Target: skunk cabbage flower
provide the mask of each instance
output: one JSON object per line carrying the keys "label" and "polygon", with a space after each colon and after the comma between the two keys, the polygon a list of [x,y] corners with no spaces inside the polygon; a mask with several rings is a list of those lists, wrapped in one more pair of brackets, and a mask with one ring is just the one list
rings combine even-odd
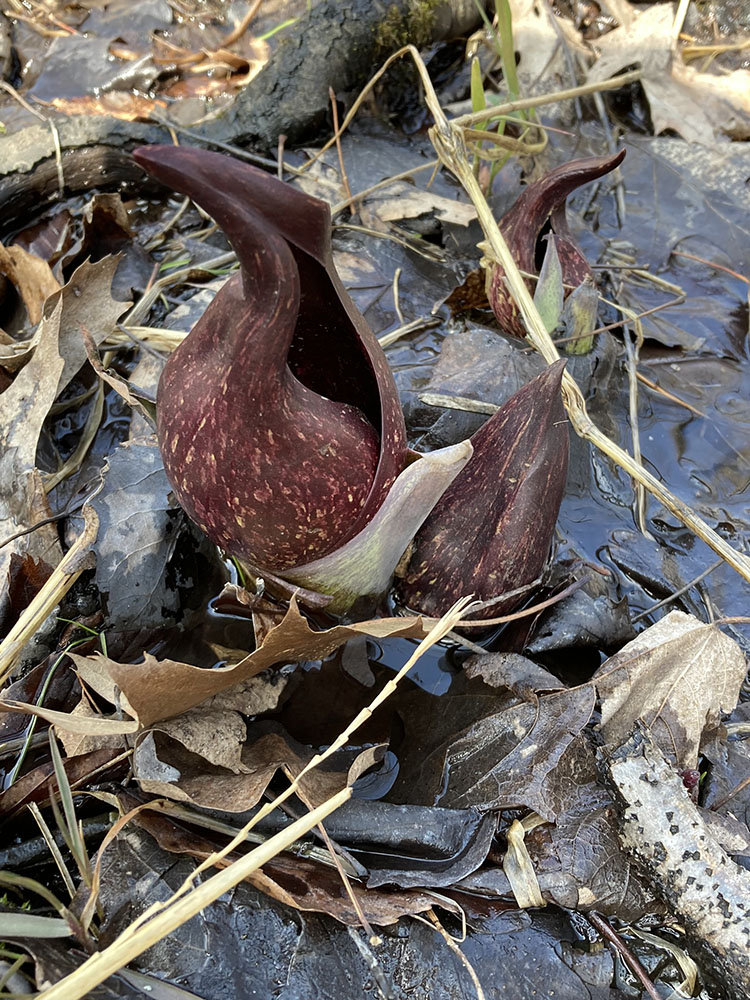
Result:
{"label": "skunk cabbage flower", "polygon": [[363,585],[383,590],[416,529],[472,451],[467,443],[415,461],[407,449],[404,422],[396,385],[381,346],[345,291],[332,261],[329,206],[245,163],[223,155],[189,147],[151,146],[134,151],[136,161],[164,184],[192,197],[223,229],[237,253],[241,272],[229,279],[164,368],[157,393],[157,434],[167,476],[182,507],[212,540],[254,570],[316,586],[326,593],[344,590],[343,604]]}
{"label": "skunk cabbage flower", "polygon": [[[377,340],[345,291],[332,262],[329,206],[246,164],[223,155],[186,147],[154,146],[135,151],[136,161],[163,183],[195,199],[225,231],[237,254],[241,271],[229,279],[164,368],[157,393],[157,434],[167,476],[181,505],[210,538],[254,572],[329,596],[328,610],[341,614],[361,598],[386,591],[398,563],[426,519],[404,589],[406,599],[425,612],[453,603],[445,594],[492,597],[532,581],[547,556],[565,478],[567,435],[560,397],[561,365],[553,366],[509,400],[469,441],[418,457],[408,449],[396,384]],[[428,518],[438,502],[439,520]]]}
{"label": "skunk cabbage flower", "polygon": [[[624,159],[625,149],[611,156],[583,158],[563,164],[526,188],[509,211],[503,216],[498,225],[520,270],[531,275],[539,275],[543,253],[542,237],[549,232],[554,240],[561,267],[566,296],[594,274],[569,230],[566,215],[566,200],[573,191],[615,169]],[[492,264],[487,272],[487,296],[496,318],[505,332],[523,338],[526,334],[523,322],[505,281],[505,272],[500,264]],[[527,285],[533,295],[536,283],[527,278]]]}

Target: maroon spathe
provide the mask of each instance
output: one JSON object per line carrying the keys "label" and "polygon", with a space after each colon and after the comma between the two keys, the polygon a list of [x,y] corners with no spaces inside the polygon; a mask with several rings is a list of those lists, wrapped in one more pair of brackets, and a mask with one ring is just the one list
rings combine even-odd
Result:
{"label": "maroon spathe", "polygon": [[238,256],[241,271],[224,285],[199,321],[165,366],[157,394],[158,436],[167,475],[183,508],[218,545],[261,570],[279,571],[320,558],[346,543],[371,519],[406,462],[405,428],[395,383],[378,342],[345,291],[332,263],[329,207],[249,165],[223,155],[192,148],[156,146],[136,150],[135,159],[161,182],[193,198],[223,228]]}
{"label": "maroon spathe", "polygon": [[[588,277],[593,276],[590,266],[570,233],[566,216],[566,200],[573,191],[615,169],[624,160],[625,149],[611,156],[583,158],[563,164],[526,188],[509,211],[497,223],[519,268],[525,275],[537,275],[539,271],[537,264],[538,243],[547,225],[554,239],[561,266],[565,297]],[[501,265],[495,263],[487,273],[487,297],[500,326],[505,332],[522,338],[526,336],[526,330],[515,302],[506,284],[505,272]],[[532,278],[526,278],[526,284],[533,296],[537,284]]]}

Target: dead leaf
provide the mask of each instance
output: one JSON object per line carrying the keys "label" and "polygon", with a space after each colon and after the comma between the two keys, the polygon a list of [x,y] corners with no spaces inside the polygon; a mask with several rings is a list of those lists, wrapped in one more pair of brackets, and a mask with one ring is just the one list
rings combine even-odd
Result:
{"label": "dead leaf", "polygon": [[535,623],[532,635],[525,648],[527,653],[534,655],[572,648],[592,648],[603,650],[617,649],[635,636],[635,630],[630,621],[630,614],[626,598],[616,603],[605,594],[594,598],[582,588],[544,612]]}
{"label": "dead leaf", "polygon": [[[24,775],[0,793],[0,817],[8,818],[24,808],[28,802],[36,802],[43,806],[49,801],[51,790],[57,787],[53,762],[49,761],[38,766]],[[99,776],[113,764],[114,757],[120,757],[120,751],[106,749],[84,754],[76,757],[64,759],[63,765],[71,786],[75,788]]]}
{"label": "dead leaf", "polygon": [[470,271],[460,285],[456,286],[446,299],[444,304],[450,308],[452,315],[472,310],[491,310],[486,290],[486,274],[483,268],[477,268]]}
{"label": "dead leaf", "polygon": [[517,68],[522,94],[526,96],[538,92],[542,82],[545,90],[554,90],[558,86],[569,86],[570,74],[566,58],[585,57],[588,51],[582,42],[580,35],[570,20],[554,15],[552,8],[533,0],[510,0],[514,48],[520,56]]}
{"label": "dead leaf", "polygon": [[38,717],[59,728],[76,734],[107,737],[136,732],[139,728],[137,722],[114,717],[108,717],[100,715],[77,715],[72,712],[63,712],[6,698],[0,701],[0,712],[19,712]]}
{"label": "dead leaf", "polygon": [[[278,770],[296,777],[318,751],[299,743],[280,730],[271,723],[255,724],[249,742],[245,743],[245,723],[237,713],[191,712],[147,731],[139,737],[133,760],[134,774],[142,791],[207,808],[230,812],[245,812],[256,805]],[[370,766],[372,750],[339,751],[302,779],[300,787],[307,800],[314,805],[320,804],[352,782],[357,774],[352,771],[360,765]],[[217,746],[211,747],[209,742],[212,735]]]}
{"label": "dead leaf", "polygon": [[26,308],[29,324],[36,325],[41,318],[43,304],[48,297],[61,287],[53,275],[48,262],[18,246],[5,247],[0,243],[0,273],[6,276],[16,288]]}
{"label": "dead leaf", "polygon": [[476,655],[469,658],[464,665],[466,675],[470,678],[479,677],[487,684],[493,687],[506,687],[525,700],[535,700],[535,693],[541,691],[552,691],[564,689],[564,685],[551,673],[533,661],[516,653],[498,652],[485,655]]}
{"label": "dead leaf", "polygon": [[389,186],[386,195],[379,197],[372,195],[368,198],[366,209],[369,225],[375,227],[378,221],[382,224],[376,228],[383,228],[384,223],[416,218],[423,215],[434,214],[440,221],[466,227],[476,218],[476,209],[469,202],[453,200],[429,190],[416,188],[411,184],[399,183]]}
{"label": "dead leaf", "polygon": [[584,686],[541,696],[536,704],[526,702],[511,706],[496,714],[483,719],[462,733],[447,750],[444,763],[444,793],[437,798],[440,805],[455,808],[504,809],[524,806],[534,810],[546,819],[554,821],[565,802],[556,785],[556,770],[568,746],[587,724],[594,707],[593,693]]}
{"label": "dead leaf", "polygon": [[[360,921],[336,870],[311,861],[280,853],[250,880],[259,889],[274,898],[298,909],[325,912],[346,925],[359,926]],[[353,889],[367,919],[379,927],[396,923],[401,916],[423,912],[435,906],[437,901],[433,894],[413,889],[394,891],[364,888],[354,882]],[[460,908],[441,896],[439,903],[456,913],[460,913]]]}
{"label": "dead leaf", "polygon": [[122,664],[103,656],[87,657],[72,654],[81,677],[93,690],[105,697],[111,696],[115,684],[122,693],[123,707],[145,727],[163,719],[178,715],[240,682],[253,677],[271,665],[324,658],[353,636],[363,634],[377,639],[391,635],[422,638],[428,631],[421,618],[384,618],[318,631],[314,630],[298,610],[297,601],[293,598],[282,622],[271,630],[260,647],[233,666],[208,670],[172,660],[158,660],[147,652],[143,663]]}
{"label": "dead leaf", "polygon": [[120,258],[116,256],[107,256],[93,264],[86,260],[75,270],[69,282],[61,288],[58,284],[44,302],[41,322],[31,339],[15,343],[11,351],[7,345],[0,347],[0,365],[11,372],[17,371],[29,361],[45,328],[45,323],[50,322],[60,294],[63,298],[63,319],[59,326],[59,348],[66,365],[57,387],[57,395],[66,387],[85,361],[86,353],[81,341],[81,325],[88,327],[92,331],[92,339],[98,345],[111,333],[119,316],[129,307],[130,302],[114,300],[111,294],[112,283]]}
{"label": "dead leaf", "polygon": [[30,555],[19,556],[13,551],[10,557],[7,582],[0,592],[0,639],[6,635],[39,590],[50,576],[51,568],[47,563],[35,561]]}
{"label": "dead leaf", "polygon": [[[165,721],[159,727],[138,738],[140,742],[157,732],[180,744],[191,753],[198,755],[209,764],[226,769],[235,774],[248,770],[241,762],[241,752],[247,736],[246,726],[241,714],[234,712],[200,708],[202,709],[185,713],[173,719]],[[136,749],[136,761],[139,754]]]}
{"label": "dead leaf", "polygon": [[[87,262],[80,266],[66,285],[47,298],[36,336],[38,343],[29,361],[2,395],[2,414],[0,418],[0,540],[49,516],[50,512],[39,472],[35,467],[37,446],[44,421],[56,397],[67,385],[85,361],[86,353],[80,332],[81,323],[93,331],[95,339],[100,342],[110,333],[117,319],[129,304],[111,299],[110,288],[117,262],[116,258],[106,258],[94,264]],[[4,586],[9,574],[9,561],[13,553],[44,561],[54,568],[62,556],[56,526],[46,525],[0,549],[0,586]]]}
{"label": "dead leaf", "polygon": [[[636,920],[661,908],[648,885],[640,878],[628,856],[619,844],[617,815],[611,793],[599,783],[593,749],[583,734],[572,742],[562,757],[556,773],[561,809],[554,824],[539,827],[527,835],[526,842],[536,870],[547,872],[557,870],[575,882],[577,897],[573,906],[583,911],[594,909],[606,915],[614,915],[624,920]],[[562,905],[571,905],[563,899],[556,900],[553,893],[551,899]]]}
{"label": "dead leaf", "polygon": [[602,664],[592,679],[599,693],[602,714],[601,729],[605,743],[618,745],[628,738],[639,720],[649,727],[656,742],[682,768],[696,768],[701,738],[705,729],[713,729],[719,721],[721,712],[730,712],[735,707],[746,672],[745,658],[739,646],[715,626],[705,624],[691,615],[674,611],[643,632]]}
{"label": "dead leaf", "polygon": [[257,676],[250,678],[231,687],[206,700],[200,708],[228,711],[233,710],[247,716],[254,716],[273,711],[277,707],[290,677],[267,671]]}
{"label": "dead leaf", "polygon": [[53,108],[59,113],[71,116],[84,115],[104,115],[127,121],[149,120],[155,111],[163,113],[169,105],[165,100],[119,91],[108,91],[96,97],[86,95],[68,98],[58,97],[45,102],[37,99],[37,103]]}
{"label": "dead leaf", "polygon": [[[394,885],[400,888],[438,888],[452,885],[480,867],[486,860],[496,832],[497,820],[493,813],[482,814],[473,809],[459,810],[405,805],[401,806],[386,802],[366,802],[361,804],[371,816],[371,827],[360,831],[360,844],[356,844],[355,831],[346,831],[348,814],[338,817],[340,825],[333,834],[327,821],[327,829],[337,842],[356,850],[356,858],[367,866],[370,872],[367,884],[371,887]],[[353,809],[359,805],[355,799]]]}
{"label": "dead leaf", "polygon": [[[65,388],[87,359],[86,349],[80,330],[85,326],[98,346],[114,331],[118,319],[131,305],[131,301],[114,299],[111,293],[112,283],[121,258],[117,255],[111,255],[93,263],[86,261],[79,266],[59,293],[63,303],[63,319],[60,327],[59,342],[60,353],[64,361],[64,367],[57,388],[58,395]],[[50,306],[45,305],[45,317]]]}
{"label": "dead leaf", "polygon": [[[159,450],[154,437],[145,437],[120,444],[106,459],[103,474],[103,486],[91,502],[100,519],[96,556],[96,584],[106,597],[109,622],[117,629],[159,627],[182,620],[186,611],[185,590],[190,587],[199,593],[198,569],[210,578],[210,563],[214,550],[188,523],[184,515],[171,499],[171,489],[165,474]],[[187,542],[182,531],[189,532],[189,547],[196,557],[191,563],[185,563],[177,582],[171,577],[170,568],[179,541]]]}
{"label": "dead leaf", "polygon": [[672,4],[652,4],[637,14],[630,25],[620,27],[598,39],[595,44],[601,55],[588,74],[589,82],[602,81],[636,63],[642,66],[641,83],[648,98],[655,135],[671,128],[688,141],[710,146],[723,139],[742,140],[750,138],[750,70],[740,69],[721,75],[702,73],[684,62],[673,41],[674,8]]}
{"label": "dead leaf", "polygon": [[[16,680],[11,682],[3,689],[2,696],[5,701],[14,701],[26,704],[35,704],[42,699],[47,707],[61,710],[72,710],[81,696],[74,673],[65,663],[48,678],[49,662],[43,661],[30,669]],[[0,743],[24,735],[29,721],[27,712],[5,712],[0,715]]]}
{"label": "dead leaf", "polygon": [[[68,758],[74,757],[102,750],[121,751],[125,749],[126,745],[122,734],[109,734],[98,732],[91,733],[75,732],[63,726],[57,726],[57,734]],[[101,720],[101,716],[96,712],[86,698],[82,698],[69,714],[70,720],[85,719]]]}
{"label": "dead leaf", "polygon": [[[357,926],[360,919],[354,908],[336,869],[308,859],[282,852],[246,880],[270,897],[296,909],[326,913],[345,924]],[[434,906],[436,901],[432,894],[415,890],[390,891],[366,888],[354,881],[352,887],[367,919],[377,926],[387,926],[397,922],[402,916],[424,912]],[[144,810],[137,815],[135,822],[155,838],[160,847],[172,853],[184,853],[203,860],[217,851],[216,843],[193,830],[186,830],[165,816]],[[454,905],[441,897],[440,904],[454,911]],[[123,796],[126,805],[131,806],[132,796]]]}
{"label": "dead leaf", "polygon": [[[0,540],[49,516],[50,512],[39,472],[35,467],[36,448],[43,423],[55,398],[58,384],[64,365],[58,349],[58,339],[63,306],[59,298],[55,308],[43,323],[38,345],[31,360],[2,395],[2,415],[0,419]],[[55,525],[47,525],[14,541],[0,550],[0,585],[4,588],[9,577],[12,553],[43,561],[53,567],[61,560],[62,553]]]}

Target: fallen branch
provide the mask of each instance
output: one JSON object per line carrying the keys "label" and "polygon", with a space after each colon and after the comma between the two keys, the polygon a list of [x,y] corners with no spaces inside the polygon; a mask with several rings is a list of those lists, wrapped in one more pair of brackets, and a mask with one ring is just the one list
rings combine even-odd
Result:
{"label": "fallen branch", "polygon": [[622,809],[621,843],[637,859],[654,888],[684,925],[689,939],[714,975],[718,988],[729,998],[750,996],[750,919],[748,909],[750,894],[750,873],[732,861],[706,826],[699,808],[692,802],[680,776],[647,731],[639,729],[618,749],[603,754],[605,770]]}

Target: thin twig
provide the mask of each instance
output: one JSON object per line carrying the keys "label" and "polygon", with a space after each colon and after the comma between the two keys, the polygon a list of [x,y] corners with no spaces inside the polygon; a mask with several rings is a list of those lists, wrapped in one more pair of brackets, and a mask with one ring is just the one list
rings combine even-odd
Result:
{"label": "thin twig", "polygon": [[57,521],[79,511],[85,501],[81,501],[78,505],[45,518],[35,523],[29,527],[21,529],[13,534],[0,541],[0,549],[19,538],[29,534],[33,532],[39,528]]}
{"label": "thin twig", "polygon": [[355,201],[361,201],[368,196],[376,191],[394,184],[402,180],[410,179],[413,175],[439,166],[439,160],[432,160],[416,166],[397,174],[384,179],[383,180],[332,206],[331,211],[332,216],[336,216],[340,212],[351,205]]}
{"label": "thin twig", "polygon": [[349,925],[347,929],[349,935],[367,966],[374,980],[383,1000],[396,1000],[396,995],[368,942],[364,941],[356,928]]}
{"label": "thin twig", "polygon": [[415,319],[389,332],[378,337],[378,341],[382,348],[388,347],[405,336],[416,331],[440,325],[441,321],[439,318],[422,316]]}
{"label": "thin twig", "polygon": [[[365,931],[371,944],[381,943],[381,939],[374,932],[371,925],[364,912],[360,902],[355,893],[350,880],[343,868],[335,846],[321,821],[317,826],[317,830],[328,850],[333,865],[336,869],[351,903],[362,927]],[[297,795],[309,811],[313,809],[312,803],[301,788],[297,788]],[[293,776],[288,772],[289,781],[293,781]]]}
{"label": "thin twig", "polygon": [[485,1000],[485,994],[475,971],[471,963],[461,949],[458,944],[443,927],[433,910],[431,909],[427,911],[427,916],[434,926],[449,948],[459,960],[469,974],[475,989],[477,996],[477,1000]]}
{"label": "thin twig", "polygon": [[633,618],[631,622],[635,623],[650,615],[657,610],[664,606],[673,602],[681,597],[724,563],[724,559],[719,559],[679,589],[650,607]]}
{"label": "thin twig", "polygon": [[[229,153],[237,158],[246,160],[253,164],[274,169],[277,167],[277,161],[251,152],[231,144],[207,137],[198,132],[169,121],[152,111],[151,118],[155,123],[171,131],[185,136],[210,147],[214,147]],[[299,168],[284,161],[283,167],[286,172],[296,175],[304,172]]]}
{"label": "thin twig", "polygon": [[[634,318],[640,320],[665,309],[677,305],[682,304],[685,300],[685,296],[681,295],[673,299],[644,311],[639,313],[634,314]],[[599,327],[591,331],[591,337],[623,326],[624,320],[620,319],[604,326]],[[615,305],[616,308],[621,309],[621,307],[612,303],[608,303],[606,299],[601,299],[604,303]],[[554,341],[560,343],[572,338],[565,338]],[[629,265],[622,265],[622,267],[629,267]]]}
{"label": "thin twig", "polygon": [[[626,351],[629,392],[629,409],[633,457],[638,464],[642,464],[638,411],[638,387],[637,370],[639,349],[643,339],[640,324],[636,322],[636,344],[632,342],[630,332],[625,324],[623,331],[623,339]],[[642,535],[649,540],[653,540],[653,536],[648,530],[646,524],[646,494],[643,484],[635,483],[637,523]]]}
{"label": "thin twig", "polygon": [[255,0],[238,25],[226,37],[222,39],[222,46],[226,48],[238,41],[246,31],[257,13],[263,1],[264,0]]}
{"label": "thin twig", "polygon": [[343,154],[338,127],[338,109],[336,96],[333,88],[329,86],[328,91],[331,104],[332,116],[334,130],[336,137],[335,141],[339,165],[342,184],[349,204],[350,215],[355,215],[357,210],[352,195],[344,163]]}
{"label": "thin twig", "polygon": [[711,261],[697,255],[682,251],[672,250],[670,255],[690,259],[703,264],[714,269],[722,271],[750,285],[750,279],[743,275],[727,267],[716,262]]}
{"label": "thin twig", "polygon": [[[517,612],[511,614],[490,619],[474,620],[462,620],[455,622],[453,628],[485,627],[502,624],[520,619],[537,613],[559,602],[581,588],[589,579],[588,574],[579,580],[575,581],[557,594],[546,600]],[[502,596],[481,604],[490,605],[502,600]],[[428,618],[423,616],[425,622],[435,621],[435,619]]]}
{"label": "thin twig", "polygon": [[638,380],[651,389],[667,399],[687,409],[694,414],[703,418],[707,417],[706,413],[669,391],[664,389],[651,379],[639,372],[637,374]]}
{"label": "thin twig", "polygon": [[722,797],[710,806],[711,811],[715,811],[721,808],[734,797],[750,785],[750,775],[744,778]]}
{"label": "thin twig", "polygon": [[[531,108],[543,106],[605,90],[618,89],[641,79],[641,70],[634,70],[604,81],[595,82],[553,93],[508,102],[492,107],[491,112],[493,117]],[[361,91],[336,132],[309,160],[305,162],[299,172],[306,171],[329,149],[348,127],[367,96],[393,63],[408,53],[414,58],[423,81],[430,79],[415,46],[405,46],[389,57],[372,77]],[[486,121],[488,110],[461,116],[451,121],[454,126],[469,126]],[[440,108],[430,81],[428,90],[435,105]],[[494,133],[487,132],[485,138],[492,140]],[[446,121],[441,108],[440,115]]]}
{"label": "thin twig", "polygon": [[592,925],[605,939],[611,943],[631,971],[641,983],[647,994],[654,1000],[662,1000],[661,996],[645,969],[637,957],[609,923],[600,915],[592,911],[587,913],[586,917]]}

